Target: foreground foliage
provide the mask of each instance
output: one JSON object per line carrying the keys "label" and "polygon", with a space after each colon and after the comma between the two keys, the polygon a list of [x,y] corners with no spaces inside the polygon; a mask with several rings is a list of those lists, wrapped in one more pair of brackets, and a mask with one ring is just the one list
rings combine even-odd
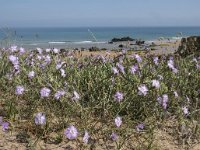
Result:
{"label": "foreground foliage", "polygon": [[[1,100],[0,114],[2,117],[2,127],[4,131],[15,131],[19,132],[24,131],[29,135],[34,136],[47,142],[51,137],[52,132],[56,134],[53,139],[53,144],[75,140],[78,147],[87,148],[95,144],[96,139],[110,140],[119,149],[127,149],[131,148],[140,149],[148,149],[155,148],[154,139],[154,134],[156,130],[164,130],[173,135],[174,139],[178,141],[178,144],[188,147],[198,142],[199,138],[200,94],[200,58],[196,58],[192,56],[185,58],[181,58],[177,56],[154,56],[146,55],[142,57],[136,54],[129,54],[125,51],[116,58],[108,58],[101,56],[97,56],[80,58],[74,57],[67,52],[60,52],[56,49],[46,51],[38,48],[36,51],[25,52],[23,48],[12,47],[7,50],[1,50],[0,67],[0,86]],[[166,124],[171,121],[170,125]]]}

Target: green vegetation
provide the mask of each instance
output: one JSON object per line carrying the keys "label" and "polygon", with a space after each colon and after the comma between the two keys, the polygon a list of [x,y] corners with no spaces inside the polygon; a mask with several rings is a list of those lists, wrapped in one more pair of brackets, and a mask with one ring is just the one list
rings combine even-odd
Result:
{"label": "green vegetation", "polygon": [[[44,51],[39,53],[36,51],[21,53],[17,51],[12,52],[7,50],[2,50],[0,62],[0,114],[6,122],[9,122],[9,128],[6,132],[15,132],[22,133],[23,130],[28,134],[27,138],[36,137],[36,142],[30,146],[34,147],[38,140],[43,140],[48,143],[50,141],[55,144],[66,143],[71,141],[64,136],[64,130],[70,125],[75,126],[79,133],[75,145],[80,148],[87,149],[91,148],[95,145],[99,144],[99,139],[103,140],[103,145],[106,146],[108,141],[115,146],[110,149],[154,149],[158,148],[155,142],[156,135],[156,131],[160,130],[172,135],[174,141],[178,141],[177,145],[181,147],[188,148],[192,145],[198,143],[200,132],[199,128],[200,112],[200,70],[199,66],[200,62],[199,58],[188,57],[184,59],[176,56],[145,56],[141,58],[137,55],[133,54],[126,54],[113,60],[102,57],[89,57],[81,58],[69,57],[64,54],[56,54],[52,51],[48,53]],[[38,112],[45,114],[46,119],[45,123],[36,123],[35,118]],[[82,138],[86,129],[90,136],[87,146],[83,143]],[[40,90],[45,87],[50,89],[49,95],[43,97]],[[117,116],[121,117],[122,123],[118,128],[114,120]],[[118,135],[117,141],[111,137],[112,132]],[[65,91],[59,97],[55,95],[58,91]],[[15,89],[21,85],[24,89]],[[115,95],[118,91],[123,95]],[[28,74],[33,70],[34,74]],[[11,58],[12,54],[16,59]],[[50,136],[54,133],[54,137]]]}

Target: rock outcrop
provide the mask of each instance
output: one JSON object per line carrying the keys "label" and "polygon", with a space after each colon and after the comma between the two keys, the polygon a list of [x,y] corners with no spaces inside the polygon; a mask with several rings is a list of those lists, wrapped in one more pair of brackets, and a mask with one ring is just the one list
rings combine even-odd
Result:
{"label": "rock outcrop", "polygon": [[121,44],[117,47],[122,48],[125,46],[122,44]]}
{"label": "rock outcrop", "polygon": [[133,41],[136,40],[129,37],[123,37],[121,38],[113,38],[110,43],[117,42],[129,41]]}
{"label": "rock outcrop", "polygon": [[136,43],[136,45],[141,45],[145,43],[145,41],[137,40]]}
{"label": "rock outcrop", "polygon": [[185,57],[189,55],[198,55],[199,57],[200,53],[200,36],[190,36],[192,37],[182,38],[180,45],[178,49],[175,53],[175,54],[179,54],[180,56]]}
{"label": "rock outcrop", "polygon": [[97,47],[93,47],[89,48],[89,51],[92,52],[96,51],[100,51],[101,50]]}

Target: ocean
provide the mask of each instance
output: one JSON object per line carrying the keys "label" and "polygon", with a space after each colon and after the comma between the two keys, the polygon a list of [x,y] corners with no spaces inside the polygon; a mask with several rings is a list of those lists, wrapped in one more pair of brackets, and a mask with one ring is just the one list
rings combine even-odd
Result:
{"label": "ocean", "polygon": [[200,35],[200,27],[77,27],[75,28],[11,28],[7,29],[5,28],[1,28],[0,33],[0,47],[4,47],[9,44],[12,45],[16,45],[26,47],[65,47],[78,47],[86,45],[106,43],[116,36],[118,38],[128,36],[135,39],[139,39],[147,41],[152,41],[157,39],[161,37],[164,38],[175,39],[180,36],[182,37],[194,35]]}

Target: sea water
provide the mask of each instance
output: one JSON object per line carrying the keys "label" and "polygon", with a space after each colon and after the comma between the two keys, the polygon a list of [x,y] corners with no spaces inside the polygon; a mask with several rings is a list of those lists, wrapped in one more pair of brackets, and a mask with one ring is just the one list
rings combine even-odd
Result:
{"label": "sea water", "polygon": [[106,43],[115,37],[119,38],[128,36],[134,39],[139,39],[147,41],[151,41],[155,40],[159,38],[173,39],[177,39],[180,37],[195,35],[200,35],[200,27],[78,27],[74,28],[70,27],[64,28],[42,28],[36,27],[38,28],[2,28],[0,31],[0,45],[2,48],[6,44],[18,45],[28,47],[47,47],[53,45],[57,46],[61,45],[64,46],[68,46],[72,45],[75,47],[81,44],[81,45],[86,44],[84,45],[99,43]]}

